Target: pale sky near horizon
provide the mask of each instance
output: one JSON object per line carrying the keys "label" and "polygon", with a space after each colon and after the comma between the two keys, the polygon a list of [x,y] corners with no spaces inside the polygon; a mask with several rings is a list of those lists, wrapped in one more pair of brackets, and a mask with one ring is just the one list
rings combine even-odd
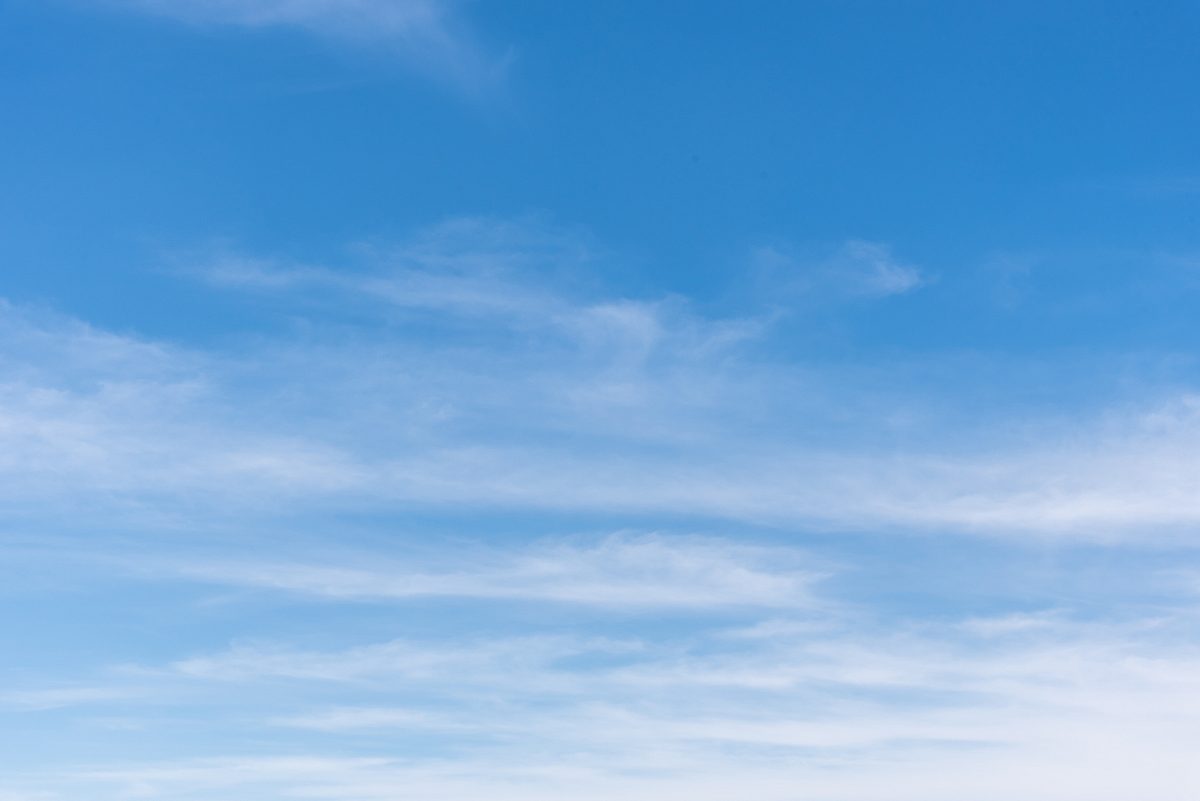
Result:
{"label": "pale sky near horizon", "polygon": [[0,801],[664,801],[1191,801],[1200,796],[1200,231],[1200,7],[1193,2],[553,2],[532,0],[0,0]]}

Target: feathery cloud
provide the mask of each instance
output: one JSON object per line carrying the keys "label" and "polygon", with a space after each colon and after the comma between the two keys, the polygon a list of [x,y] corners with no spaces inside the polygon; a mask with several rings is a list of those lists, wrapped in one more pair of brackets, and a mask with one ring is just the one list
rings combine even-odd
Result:
{"label": "feathery cloud", "polygon": [[[1200,517],[1200,475],[1193,468],[1200,435],[1200,403],[1178,389],[1073,420],[961,416],[953,430],[941,425],[945,411],[920,413],[920,399],[898,393],[882,381],[869,393],[833,373],[775,355],[765,319],[706,317],[683,298],[603,297],[570,279],[584,258],[569,237],[479,220],[450,224],[350,268],[294,267],[221,257],[205,275],[225,288],[277,294],[309,319],[303,342],[282,332],[236,354],[196,350],[103,332],[72,320],[0,306],[7,379],[0,386],[0,469],[11,514],[47,515],[84,501],[111,514],[202,520],[239,510],[435,507],[676,515],[825,528],[887,528],[1104,538],[1179,536]],[[904,448],[890,447],[898,417],[925,421],[903,429]],[[340,293],[331,322],[323,319],[332,293]],[[834,445],[824,433],[831,425],[846,433]],[[557,268],[566,271],[555,281],[537,281]]]}
{"label": "feathery cloud", "polygon": [[632,608],[806,607],[812,603],[810,586],[819,576],[794,549],[742,545],[709,538],[613,535],[593,544],[549,543],[518,549],[452,547],[440,551],[436,560],[444,566],[432,569],[400,559],[370,558],[368,567],[324,562],[260,563],[209,563],[191,558],[177,565],[178,575],[217,583],[349,600],[398,600],[431,597],[536,601]]}
{"label": "feathery cloud", "polygon": [[103,0],[110,6],[172,19],[199,26],[252,29],[273,28],[293,28],[318,37],[393,53],[432,77],[471,94],[481,94],[495,87],[503,78],[506,60],[488,55],[473,39],[452,3],[442,0]]}

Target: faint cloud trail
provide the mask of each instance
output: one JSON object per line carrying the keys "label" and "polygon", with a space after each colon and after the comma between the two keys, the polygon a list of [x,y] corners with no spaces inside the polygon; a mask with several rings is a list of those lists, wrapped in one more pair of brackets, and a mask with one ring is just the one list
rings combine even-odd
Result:
{"label": "faint cloud trail", "polygon": [[508,59],[487,54],[475,40],[453,2],[446,0],[99,0],[102,6],[148,14],[202,27],[255,29],[290,28],[346,45],[392,54],[436,81],[443,82],[468,95],[483,97],[495,91],[504,81]]}

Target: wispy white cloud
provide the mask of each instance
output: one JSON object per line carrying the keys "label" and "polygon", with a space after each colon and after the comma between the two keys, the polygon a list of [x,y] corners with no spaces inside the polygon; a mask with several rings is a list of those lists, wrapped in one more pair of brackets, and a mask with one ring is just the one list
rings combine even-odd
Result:
{"label": "wispy white cloud", "polygon": [[758,248],[754,253],[754,265],[771,293],[826,302],[850,298],[884,298],[913,291],[928,283],[930,278],[916,266],[897,259],[887,244],[862,240],[848,240],[827,254],[804,254],[789,246],[771,245]]}
{"label": "wispy white cloud", "polygon": [[855,240],[845,243],[830,266],[838,272],[861,294],[884,296],[906,293],[920,286],[926,279],[915,266],[898,261],[892,254],[888,246],[878,243]]}
{"label": "wispy white cloud", "polygon": [[[734,651],[720,645],[720,628],[679,640],[614,642],[578,637],[523,637],[441,643],[398,641],[321,651],[243,646],[173,664],[173,674],[242,701],[239,725],[293,729],[320,737],[295,755],[204,759],[62,771],[53,785],[66,791],[84,785],[104,801],[136,790],[153,798],[218,792],[229,799],[286,797],[298,791],[335,798],[383,798],[418,788],[428,798],[652,798],[681,794],[716,801],[753,789],[756,797],[781,800],[800,794],[859,801],[888,797],[926,801],[977,797],[999,801],[1025,791],[1056,801],[1083,797],[1120,801],[1139,786],[1173,799],[1190,762],[1200,705],[1195,704],[1200,653],[1190,646],[1188,617],[1141,618],[1119,623],[1085,622],[1063,610],[1046,626],[1012,626],[1004,638],[951,621],[941,625],[911,621],[898,628],[853,620],[745,641]],[[334,758],[345,738],[416,732],[427,738],[469,734],[468,743],[424,757]],[[284,680],[360,687],[357,704],[311,708],[312,689],[298,687],[288,715],[265,711],[259,687]],[[1096,776],[1097,757],[1121,766],[1132,754],[1138,768]],[[1145,765],[1172,772],[1159,783],[1143,774]],[[395,703],[404,694],[421,705]]]}
{"label": "wispy white cloud", "polygon": [[251,258],[227,251],[189,256],[201,263],[181,270],[219,288],[265,293],[283,293],[325,308],[355,309],[375,319],[425,321],[438,318],[558,337],[582,349],[617,352],[616,361],[650,357],[659,347],[675,355],[716,353],[762,334],[767,322],[761,317],[710,319],[698,316],[683,297],[644,299],[596,296],[585,291],[589,266],[600,256],[580,232],[555,229],[535,219],[504,221],[481,218],[456,218],[436,225],[398,246],[359,245],[357,268],[347,269]]}
{"label": "wispy white cloud", "polygon": [[74,686],[70,687],[42,688],[0,693],[0,704],[33,710],[52,710],[81,705],[111,703],[117,701],[124,701],[139,694],[139,691],[133,688],[112,686]]}
{"label": "wispy white cloud", "polygon": [[445,717],[407,708],[385,707],[340,707],[332,709],[277,719],[273,723],[278,726],[330,732],[339,732],[390,729],[416,729],[441,728],[458,729],[463,727],[445,719]]}
{"label": "wispy white cloud", "polygon": [[269,28],[293,28],[320,37],[357,45],[385,49],[398,55],[419,69],[462,90],[478,93],[494,88],[502,78],[506,67],[505,59],[488,55],[475,41],[457,12],[456,4],[443,0],[101,0],[105,5],[164,17],[195,25],[252,29]]}
{"label": "wispy white cloud", "polygon": [[[511,638],[485,638],[442,645],[403,640],[367,645],[340,651],[308,651],[263,644],[240,644],[223,653],[180,660],[169,667],[172,673],[196,679],[236,681],[271,679],[290,679],[331,682],[366,682],[402,679],[457,687],[519,683],[524,684],[535,672],[548,679],[547,667],[558,660],[590,654],[625,653],[637,647],[636,643],[604,639],[563,636],[532,636]],[[530,692],[544,693],[552,690],[552,681],[527,686]]]}
{"label": "wispy white cloud", "polygon": [[[568,234],[477,220],[450,223],[397,248],[377,249],[354,268],[298,267],[222,257],[204,275],[225,287],[281,293],[309,317],[303,339],[284,332],[236,352],[201,351],[104,332],[72,320],[0,306],[5,372],[0,388],[0,469],[10,513],[48,515],[86,501],[94,511],[203,524],[235,510],[295,508],[396,508],[401,505],[669,514],[828,528],[928,529],[1103,538],[1180,536],[1200,518],[1200,475],[1193,469],[1200,436],[1200,403],[1178,387],[1075,419],[960,415],[945,423],[955,387],[927,410],[882,379],[865,389],[834,373],[773,355],[770,324],[761,319],[707,317],[685,299],[608,297],[570,278],[588,258]],[[335,322],[324,324],[325,305],[337,293]]]}
{"label": "wispy white cloud", "polygon": [[372,557],[368,566],[330,565],[328,558],[319,563],[212,563],[189,558],[176,566],[177,574],[214,582],[312,595],[334,599],[400,599],[430,597],[524,600],[634,608],[665,607],[709,609],[724,607],[806,607],[814,603],[810,587],[818,575],[795,550],[746,545],[701,538],[617,535],[594,544],[550,543],[518,550],[440,548],[437,559],[444,567],[434,569],[402,560]]}

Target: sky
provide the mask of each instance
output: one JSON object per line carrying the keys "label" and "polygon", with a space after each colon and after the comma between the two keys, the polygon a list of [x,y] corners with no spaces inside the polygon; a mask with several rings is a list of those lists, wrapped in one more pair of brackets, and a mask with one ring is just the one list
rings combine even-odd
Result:
{"label": "sky", "polygon": [[1200,793],[1200,150],[1200,7],[1193,2],[562,2],[510,0],[0,0],[0,801],[664,801],[1130,801],[1193,801]]}

